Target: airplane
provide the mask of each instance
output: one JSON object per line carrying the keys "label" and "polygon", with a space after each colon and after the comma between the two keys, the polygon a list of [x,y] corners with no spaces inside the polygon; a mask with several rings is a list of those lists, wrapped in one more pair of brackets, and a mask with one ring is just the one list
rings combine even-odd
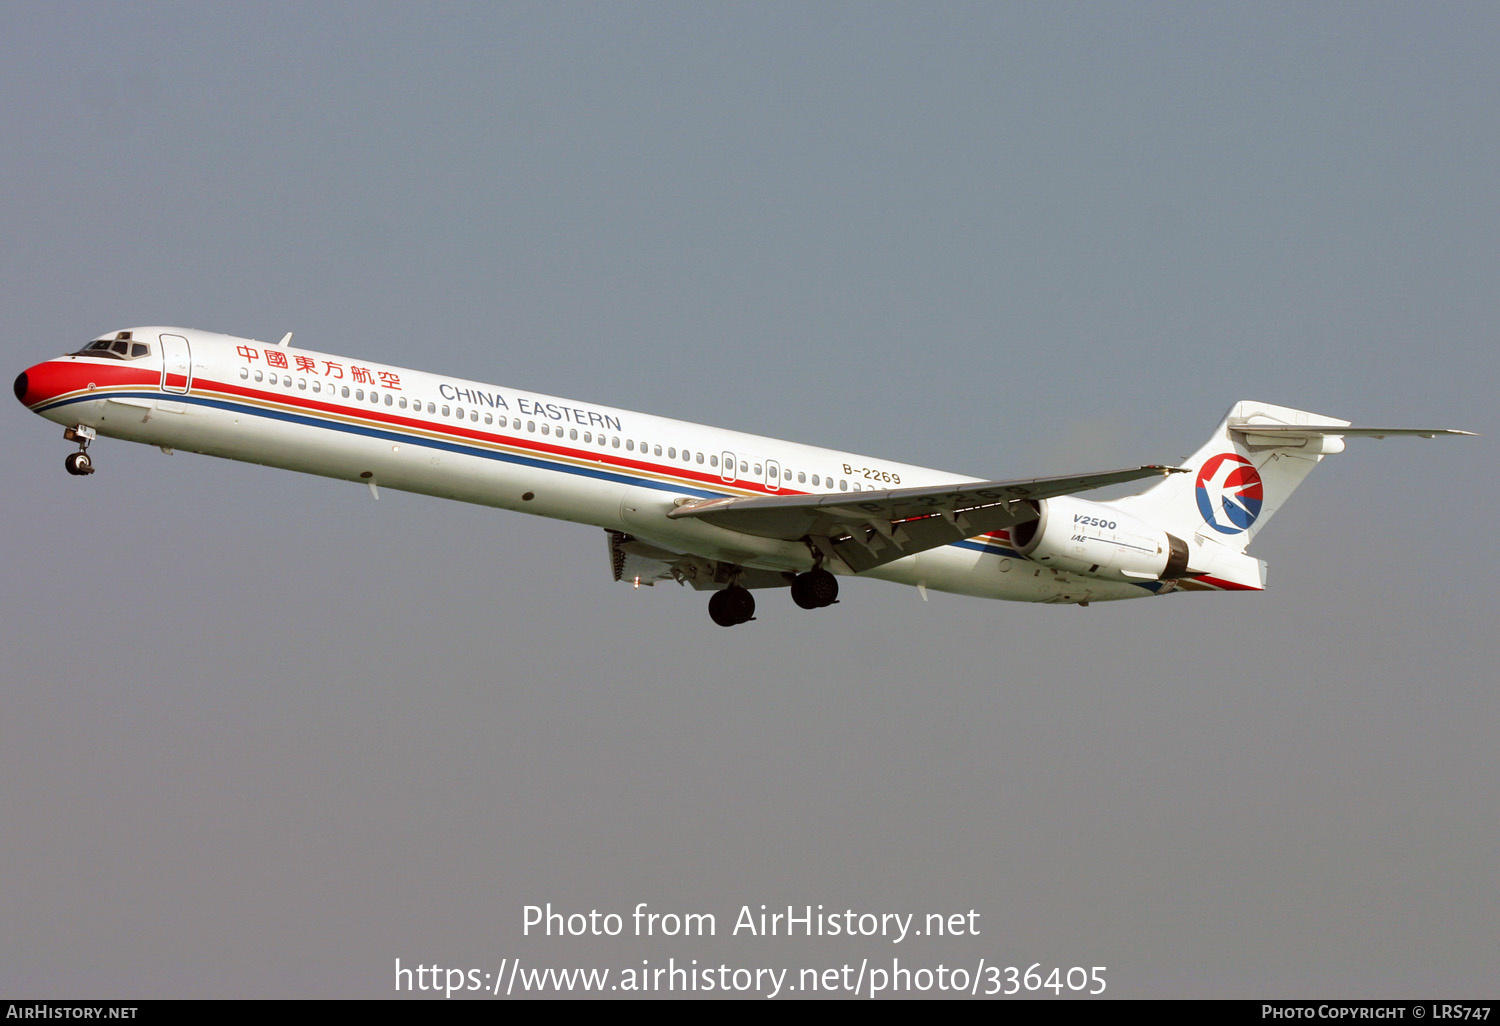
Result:
{"label": "airplane", "polygon": [[[787,587],[796,606],[811,610],[836,604],[841,576],[858,575],[976,597],[1076,605],[1189,591],[1259,591],[1265,588],[1266,564],[1245,550],[1312,468],[1351,437],[1472,435],[1455,429],[1371,428],[1262,402],[1237,401],[1202,447],[1183,466],[1145,465],[1118,470],[1006,481],[977,479],[887,460],[293,347],[290,331],[277,343],[174,327],[139,327],[106,333],[74,352],[31,366],[14,380],[15,397],[32,411],[65,427],[64,437],[79,447],[64,462],[75,477],[95,472],[89,446],[100,436],[250,462],[365,484],[376,499],[382,486],[602,527],[612,576],[638,586],[670,581],[707,591],[712,622],[729,627],[755,619],[754,590]],[[1154,482],[1140,493],[1101,502],[1078,497],[1084,491],[1142,479]]]}

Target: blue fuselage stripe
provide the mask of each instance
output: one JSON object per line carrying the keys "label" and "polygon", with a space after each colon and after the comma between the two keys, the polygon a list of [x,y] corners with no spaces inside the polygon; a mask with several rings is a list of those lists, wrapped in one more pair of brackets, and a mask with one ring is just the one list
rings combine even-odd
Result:
{"label": "blue fuselage stripe", "polygon": [[128,392],[103,395],[95,394],[66,399],[38,407],[39,413],[72,404],[116,397],[191,403],[200,406],[389,441],[401,442],[538,469],[564,472],[596,480],[687,494],[701,498],[721,498],[727,493],[710,491],[680,483],[661,482],[635,477],[628,474],[572,465],[539,457],[529,457],[451,441],[436,439],[392,429],[330,421],[314,416],[264,408],[252,404],[205,398],[200,396],[173,394],[165,397],[159,392]]}

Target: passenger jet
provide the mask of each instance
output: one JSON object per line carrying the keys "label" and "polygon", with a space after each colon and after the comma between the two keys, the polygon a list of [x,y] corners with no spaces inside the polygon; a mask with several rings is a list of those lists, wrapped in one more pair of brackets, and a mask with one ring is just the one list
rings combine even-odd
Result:
{"label": "passenger jet", "polygon": [[[613,578],[639,586],[670,580],[708,591],[711,620],[729,627],[755,618],[753,590],[787,587],[796,606],[811,610],[836,603],[839,576],[859,575],[985,598],[1079,604],[1184,591],[1252,591],[1264,589],[1266,564],[1245,550],[1315,464],[1357,436],[1472,434],[1450,429],[1369,428],[1261,402],[1238,401],[1186,466],[1148,465],[1111,471],[1008,481],[980,480],[887,460],[292,347],[290,333],[276,343],[170,327],[142,327],[105,334],[74,353],[38,363],[15,378],[14,393],[27,408],[66,427],[68,473],[92,475],[91,442],[105,436],[364,483],[376,498],[383,486],[602,527]],[[1105,502],[1079,498],[1079,493],[1132,480],[1153,482],[1141,493]]]}

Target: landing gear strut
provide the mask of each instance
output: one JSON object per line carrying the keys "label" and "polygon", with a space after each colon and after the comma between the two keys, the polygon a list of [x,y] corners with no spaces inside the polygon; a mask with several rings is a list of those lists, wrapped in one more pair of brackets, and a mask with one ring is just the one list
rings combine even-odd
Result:
{"label": "landing gear strut", "polygon": [[709,612],[713,621],[720,626],[733,626],[754,619],[755,601],[750,591],[738,585],[732,586],[714,593],[709,602]]}
{"label": "landing gear strut", "polygon": [[94,473],[95,469],[87,452],[88,447],[95,436],[95,430],[85,425],[65,429],[65,438],[70,441],[77,441],[80,446],[79,450],[68,455],[65,460],[65,468],[70,475],[85,476]]}
{"label": "landing gear strut", "polygon": [[794,601],[800,608],[811,609],[829,606],[837,600],[839,588],[836,576],[820,567],[809,572],[797,575],[791,583],[791,593]]}

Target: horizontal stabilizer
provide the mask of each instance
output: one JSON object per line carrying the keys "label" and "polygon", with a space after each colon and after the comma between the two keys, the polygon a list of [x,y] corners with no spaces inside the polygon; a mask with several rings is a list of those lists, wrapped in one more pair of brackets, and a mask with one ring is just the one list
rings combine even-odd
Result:
{"label": "horizontal stabilizer", "polygon": [[1355,427],[1335,424],[1311,425],[1289,424],[1263,424],[1248,422],[1237,424],[1232,422],[1228,425],[1229,431],[1250,435],[1259,435],[1283,437],[1312,437],[1335,436],[1384,438],[1388,436],[1412,436],[1431,438],[1441,435],[1476,436],[1476,432],[1454,429]]}

